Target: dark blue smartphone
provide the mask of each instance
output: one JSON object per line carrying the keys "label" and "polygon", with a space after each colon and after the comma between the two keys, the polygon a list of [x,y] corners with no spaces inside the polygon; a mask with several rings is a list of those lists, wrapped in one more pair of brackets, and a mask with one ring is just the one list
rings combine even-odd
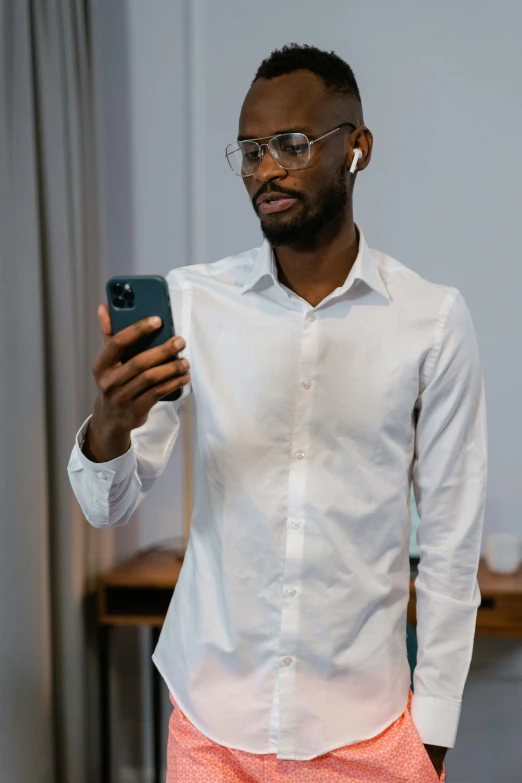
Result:
{"label": "dark blue smartphone", "polygon": [[[163,277],[154,275],[139,275],[135,276],[119,276],[111,278],[106,285],[107,298],[113,334],[147,317],[158,316],[162,319],[162,326],[155,331],[141,338],[125,352],[122,358],[123,362],[127,361],[143,351],[161,345],[175,335],[167,281]],[[162,400],[175,401],[182,395],[182,387],[177,389]],[[167,360],[173,361],[178,355]]]}

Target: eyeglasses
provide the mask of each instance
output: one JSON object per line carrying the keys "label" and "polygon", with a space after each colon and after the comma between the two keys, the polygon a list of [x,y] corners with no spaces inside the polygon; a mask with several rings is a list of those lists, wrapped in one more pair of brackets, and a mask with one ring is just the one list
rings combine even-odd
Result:
{"label": "eyeglasses", "polygon": [[287,170],[302,169],[309,164],[312,145],[346,126],[351,126],[354,130],[356,126],[349,122],[345,122],[315,139],[311,140],[304,133],[294,132],[289,132],[277,134],[270,138],[268,142],[263,144],[258,143],[261,139],[242,140],[229,144],[226,149],[226,157],[231,168],[235,174],[244,178],[251,176],[259,169],[264,155],[264,148],[268,148],[273,159],[280,168]]}

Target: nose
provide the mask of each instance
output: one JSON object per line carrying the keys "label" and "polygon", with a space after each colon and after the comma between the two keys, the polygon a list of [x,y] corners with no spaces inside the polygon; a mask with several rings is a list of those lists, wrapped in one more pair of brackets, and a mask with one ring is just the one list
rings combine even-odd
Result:
{"label": "nose", "polygon": [[275,178],[287,176],[287,171],[279,166],[274,159],[268,144],[261,145],[262,155],[261,161],[258,169],[253,175],[254,179],[262,183],[268,182]]}

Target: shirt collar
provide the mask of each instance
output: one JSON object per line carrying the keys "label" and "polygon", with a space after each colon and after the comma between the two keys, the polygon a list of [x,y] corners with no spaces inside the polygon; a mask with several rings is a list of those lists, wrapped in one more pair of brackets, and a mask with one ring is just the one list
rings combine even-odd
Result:
{"label": "shirt collar", "polygon": [[[380,273],[377,261],[372,251],[367,244],[362,230],[357,226],[360,238],[358,255],[343,285],[337,289],[337,295],[341,295],[351,287],[355,280],[361,280],[389,301],[390,297]],[[269,276],[275,284],[279,284],[277,276],[277,269],[272,248],[266,239],[261,246],[256,249],[252,268],[245,283],[241,289],[242,294],[252,289],[261,278]]]}

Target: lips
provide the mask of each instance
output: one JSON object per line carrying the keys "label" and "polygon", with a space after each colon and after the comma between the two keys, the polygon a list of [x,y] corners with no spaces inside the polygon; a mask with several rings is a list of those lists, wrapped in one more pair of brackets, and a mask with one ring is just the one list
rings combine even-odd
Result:
{"label": "lips", "polygon": [[269,192],[261,195],[256,202],[257,203],[259,212],[263,214],[270,214],[284,211],[292,207],[296,203],[297,198],[288,196],[284,194],[276,192]]}

